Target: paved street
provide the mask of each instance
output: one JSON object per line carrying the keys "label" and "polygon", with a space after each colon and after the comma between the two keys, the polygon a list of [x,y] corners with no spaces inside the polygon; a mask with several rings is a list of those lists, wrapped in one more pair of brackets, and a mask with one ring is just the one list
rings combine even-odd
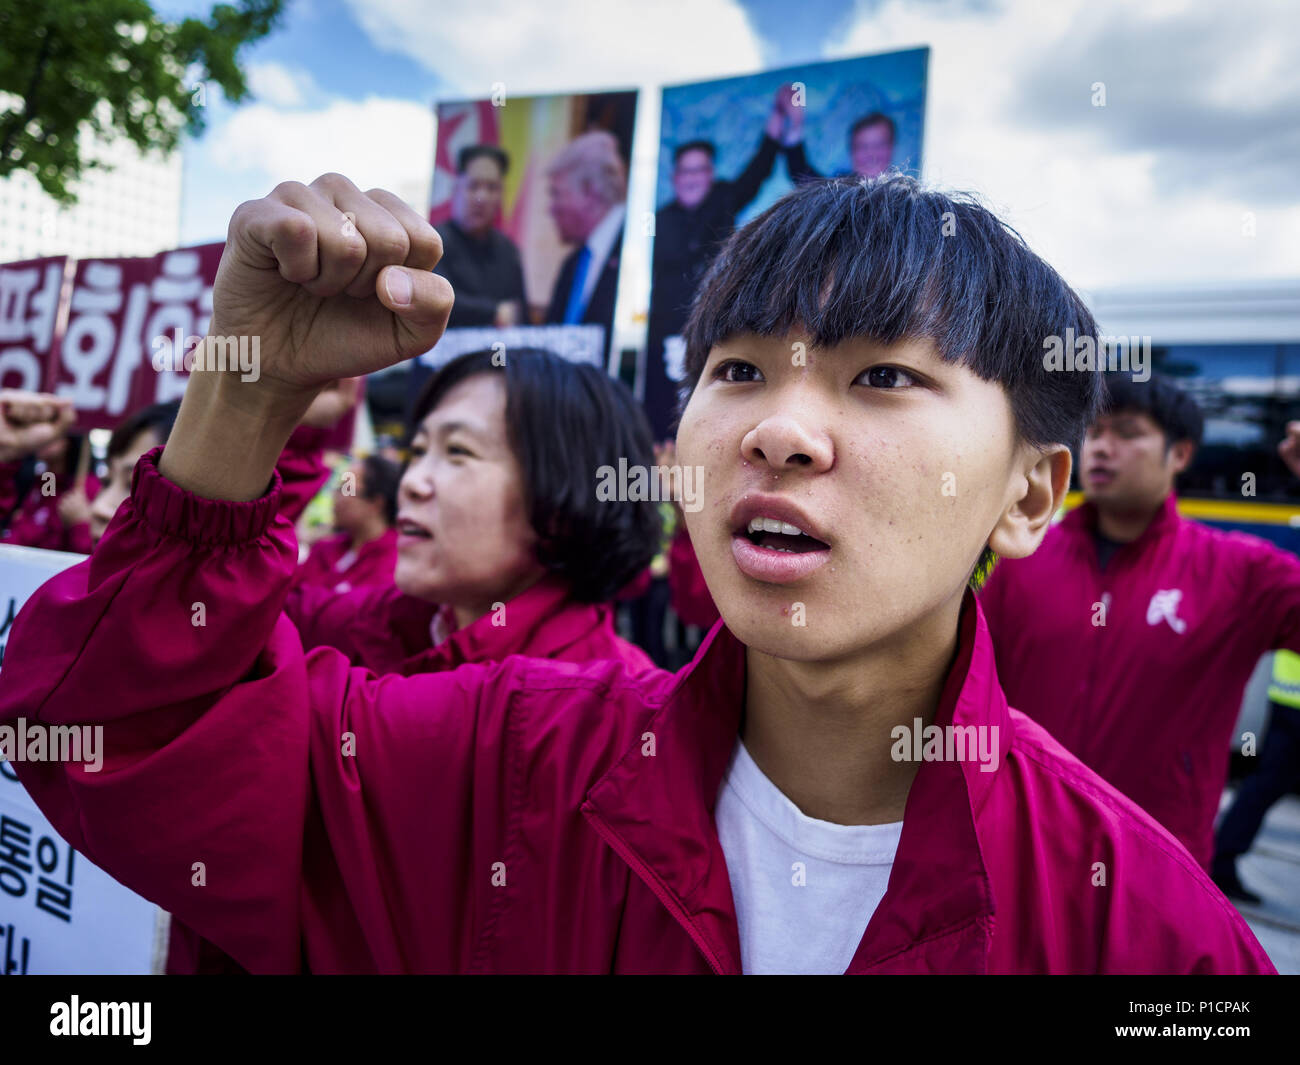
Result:
{"label": "paved street", "polygon": [[[1281,974],[1300,975],[1300,797],[1289,795],[1271,809],[1252,850],[1238,861],[1239,875],[1246,886],[1264,897],[1264,902],[1256,907],[1237,905]],[[1223,805],[1230,801],[1230,790],[1225,793]]]}

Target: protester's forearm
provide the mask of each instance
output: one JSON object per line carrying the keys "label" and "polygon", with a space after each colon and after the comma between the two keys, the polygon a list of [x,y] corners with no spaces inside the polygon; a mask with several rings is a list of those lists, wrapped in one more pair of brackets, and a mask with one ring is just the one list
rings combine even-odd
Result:
{"label": "protester's forearm", "polygon": [[176,421],[158,468],[173,483],[205,499],[247,501],[263,496],[285,445],[316,392],[287,393],[218,373],[195,372],[191,377]]}

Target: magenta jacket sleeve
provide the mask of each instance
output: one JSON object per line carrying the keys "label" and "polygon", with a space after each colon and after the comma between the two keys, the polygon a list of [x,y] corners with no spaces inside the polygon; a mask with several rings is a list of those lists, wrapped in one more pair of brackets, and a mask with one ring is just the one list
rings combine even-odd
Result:
{"label": "magenta jacket sleeve", "polygon": [[20,612],[11,633],[0,679],[0,723],[102,727],[102,763],[16,762],[19,777],[62,836],[121,882],[162,906],[252,972],[448,970],[473,955],[471,916],[490,904],[490,869],[499,856],[504,808],[504,712],[482,712],[506,704],[509,664],[469,666],[447,673],[377,678],[328,648],[304,654],[297,632],[281,610],[297,556],[292,526],[279,515],[279,476],[266,496],[251,502],[212,502],[180,489],[157,472],[157,450],[136,465],[132,496],[118,511],[93,557],[46,582]]}
{"label": "magenta jacket sleeve", "polygon": [[377,609],[378,590],[373,588],[361,588],[342,593],[317,585],[296,582],[291,588],[285,600],[284,611],[296,628],[303,647],[309,650],[316,647],[327,646],[339,649],[351,662],[360,663],[360,652],[350,640],[350,631],[359,614]]}
{"label": "magenta jacket sleeve", "polygon": [[291,436],[277,463],[281,483],[280,512],[291,522],[296,522],[312,499],[328,480],[330,473],[323,459],[324,445],[330,430],[299,425]]}
{"label": "magenta jacket sleeve", "polygon": [[1251,536],[1236,534],[1247,545],[1245,586],[1240,602],[1247,624],[1256,626],[1260,636],[1261,650],[1286,649],[1300,654],[1300,558],[1269,543]]}

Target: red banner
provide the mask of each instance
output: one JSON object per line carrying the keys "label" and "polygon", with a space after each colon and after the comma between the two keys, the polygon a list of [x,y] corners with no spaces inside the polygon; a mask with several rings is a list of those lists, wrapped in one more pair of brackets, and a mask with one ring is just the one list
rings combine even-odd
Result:
{"label": "red banner", "polygon": [[60,330],[61,312],[65,313],[67,256],[60,256],[0,265],[0,387],[38,391],[42,388]]}
{"label": "red banner", "polygon": [[66,320],[47,362],[44,389],[72,400],[78,412],[78,429],[113,428],[133,409],[179,397],[184,392],[183,346],[188,339],[205,335],[211,314],[213,285],[224,244],[216,243],[160,253],[153,257],[79,260],[75,267]]}
{"label": "red banner", "polygon": [[[115,428],[128,414],[144,406],[181,397],[187,380],[186,357],[207,332],[212,311],[212,292],[224,242],[166,251],[149,257],[72,260],[60,256],[0,265],[0,387],[51,392],[72,400],[78,414],[76,429]],[[351,448],[357,410],[353,408],[330,433],[325,446],[339,451]],[[365,401],[363,380],[358,406]]]}

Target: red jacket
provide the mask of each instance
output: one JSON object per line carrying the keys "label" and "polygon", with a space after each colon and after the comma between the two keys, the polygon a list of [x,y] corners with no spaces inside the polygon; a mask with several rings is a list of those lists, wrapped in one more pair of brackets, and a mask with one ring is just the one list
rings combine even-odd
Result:
{"label": "red jacket", "polygon": [[[655,669],[652,660],[639,648],[616,635],[613,610],[609,605],[580,603],[570,597],[567,583],[555,577],[545,577],[505,604],[499,615],[495,610],[458,630],[451,610],[403,594],[390,583],[387,587],[370,586],[339,595],[317,587],[294,586],[285,600],[285,613],[295,623],[304,648],[333,647],[343,652],[352,664],[366,667],[376,673],[409,674],[450,670],[466,663],[495,662],[514,654],[576,662],[607,660],[623,663],[631,672]],[[431,627],[437,614],[447,635],[435,645]]]}
{"label": "red jacket", "polygon": [[[20,777],[58,830],[111,875],[173,912],[252,971],[739,972],[738,930],[727,870],[711,812],[736,740],[745,684],[745,650],[720,623],[685,671],[630,674],[619,663],[570,663],[519,657],[437,673],[377,677],[328,648],[306,653],[281,608],[297,557],[292,528],[276,518],[277,492],[247,503],[196,498],[161,478],[154,452],[136,466],[134,491],[90,560],[56,576],[30,600],[15,622],[0,684],[0,722],[25,715],[50,724],[103,724],[105,762],[99,774],[74,763],[16,763]],[[1272,972],[1272,966],[1239,915],[1167,832],[1004,702],[983,617],[969,595],[962,609],[958,650],[935,723],[996,727],[1002,754],[995,773],[969,761],[922,761],[908,798],[888,890],[857,948],[850,972]],[[191,627],[191,603],[209,602],[205,632]],[[207,885],[192,886],[201,861]]]}
{"label": "red jacket", "polygon": [[669,572],[670,604],[682,623],[707,628],[713,625],[720,616],[704,578],[684,523],[671,542],[669,554]]}
{"label": "red jacket", "polygon": [[[297,521],[313,498],[329,479],[329,470],[324,461],[324,447],[333,430],[301,426],[294,431],[277,461],[281,487],[279,513],[293,523]],[[231,958],[197,935],[180,920],[173,917],[170,926],[166,972],[170,975],[213,974],[232,974],[244,971]]]}
{"label": "red jacket", "polygon": [[350,534],[342,533],[322,539],[313,545],[307,558],[299,567],[295,575],[295,583],[322,587],[337,593],[345,593],[357,588],[375,585],[391,587],[397,556],[397,531],[391,528],[380,536],[362,545],[349,565],[339,570],[339,564],[351,550],[352,538]]}
{"label": "red jacket", "polygon": [[1093,535],[1097,513],[1090,503],[1077,508],[1050,530],[1038,552],[1026,559],[1000,561],[980,598],[993,635],[999,673],[1010,701],[1042,725],[1069,750],[1160,821],[1208,868],[1213,852],[1213,824],[1227,776],[1230,749],[1246,683],[1263,653],[1280,646],[1300,652],[1300,560],[1264,541],[1241,533],[1225,533],[1179,517],[1172,494],[1140,538],[1118,550],[1102,572]]}
{"label": "red jacket", "polygon": [[[5,543],[50,550],[89,554],[93,545],[89,522],[66,526],[59,514],[59,499],[73,482],[71,477],[56,477],[54,494],[42,494],[39,476],[20,501],[15,480],[22,462],[0,463],[0,518],[6,519],[1,537]],[[84,489],[87,500],[93,500],[99,490],[99,480],[92,475],[87,475]]]}
{"label": "red jacket", "polygon": [[299,425],[293,432],[275,467],[281,478],[281,494],[280,513],[295,523],[311,501],[329,479],[330,472],[324,461],[323,453],[326,441],[332,430]]}

